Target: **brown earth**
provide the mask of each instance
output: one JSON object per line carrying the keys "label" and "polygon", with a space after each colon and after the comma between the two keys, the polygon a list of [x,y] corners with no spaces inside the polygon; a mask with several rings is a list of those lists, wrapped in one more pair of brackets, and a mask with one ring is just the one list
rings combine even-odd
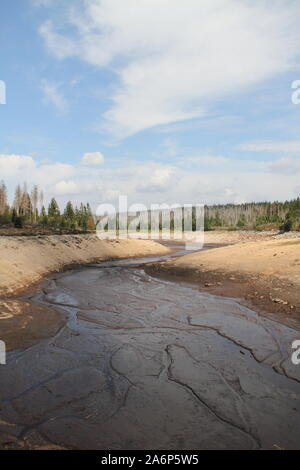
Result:
{"label": "brown earth", "polygon": [[46,226],[35,224],[37,225],[31,224],[27,224],[21,228],[14,227],[14,224],[9,224],[5,225],[0,225],[0,237],[5,236],[20,236],[24,237],[31,236],[36,236],[59,235],[64,235],[71,234],[69,235],[80,234],[95,233],[95,229],[94,231],[89,230],[89,231],[78,229],[71,229],[63,227],[58,228],[50,226],[51,225]]}
{"label": "brown earth", "polygon": [[[233,238],[229,232],[227,242],[235,245],[220,247],[187,255],[174,260],[169,260],[163,263],[155,264],[146,267],[147,272],[155,275],[174,280],[195,283],[205,290],[217,295],[240,298],[243,302],[253,306],[262,313],[267,313],[285,323],[300,326],[300,236],[293,234],[291,238],[273,235],[267,239],[262,238],[251,241],[244,239]],[[205,243],[225,243],[226,237],[225,233],[220,234],[216,233],[205,237]]]}
{"label": "brown earth", "polygon": [[1,340],[5,342],[7,352],[20,349],[24,349],[30,346],[39,340],[55,335],[65,323],[66,315],[60,314],[57,310],[28,301],[18,299],[14,300],[9,299],[7,300],[0,300],[0,322]]}

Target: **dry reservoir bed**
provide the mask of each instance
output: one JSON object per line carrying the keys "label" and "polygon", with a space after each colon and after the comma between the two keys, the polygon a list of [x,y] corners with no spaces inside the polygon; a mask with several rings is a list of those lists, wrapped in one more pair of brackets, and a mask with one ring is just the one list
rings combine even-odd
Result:
{"label": "dry reservoir bed", "polygon": [[232,299],[217,297],[193,288],[151,277],[133,261],[116,261],[79,269],[56,275],[42,285],[32,301],[48,308],[54,307],[68,316],[67,323],[52,337],[42,340],[28,349],[9,353],[7,366],[0,368],[0,441],[3,448],[132,449],[213,449],[300,448],[300,366],[294,366],[291,361],[291,343],[300,336],[297,330],[263,317]]}

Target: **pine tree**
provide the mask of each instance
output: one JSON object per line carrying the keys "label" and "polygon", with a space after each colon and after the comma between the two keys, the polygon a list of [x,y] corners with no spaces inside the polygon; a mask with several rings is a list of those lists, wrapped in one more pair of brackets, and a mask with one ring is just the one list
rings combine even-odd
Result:
{"label": "pine tree", "polygon": [[75,212],[72,204],[71,201],[69,201],[66,206],[65,210],[64,211],[64,217],[70,220],[73,220],[75,216]]}
{"label": "pine tree", "polygon": [[52,198],[48,208],[48,216],[54,218],[56,218],[60,216],[60,212],[59,207],[55,199],[56,198]]}
{"label": "pine tree", "polygon": [[40,218],[42,225],[47,225],[48,223],[48,218],[45,207],[43,206],[42,205],[41,211]]}
{"label": "pine tree", "polygon": [[48,208],[48,221],[52,226],[56,227],[60,225],[61,220],[59,207],[55,199],[53,198],[52,198]]}

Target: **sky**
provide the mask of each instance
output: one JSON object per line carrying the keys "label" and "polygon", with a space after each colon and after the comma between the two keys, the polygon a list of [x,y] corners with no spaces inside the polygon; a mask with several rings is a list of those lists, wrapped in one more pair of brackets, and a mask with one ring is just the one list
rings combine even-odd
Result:
{"label": "sky", "polygon": [[1,0],[0,5],[0,82],[6,86],[5,104],[0,104],[0,178],[6,182],[12,200],[14,186],[25,181],[30,185],[37,184],[44,190],[46,204],[53,195],[62,207],[69,199],[78,205],[81,201],[90,203],[94,209],[101,203],[115,203],[120,195],[127,195],[129,203],[209,204],[291,199],[300,196],[300,1],[294,0],[130,0]]}

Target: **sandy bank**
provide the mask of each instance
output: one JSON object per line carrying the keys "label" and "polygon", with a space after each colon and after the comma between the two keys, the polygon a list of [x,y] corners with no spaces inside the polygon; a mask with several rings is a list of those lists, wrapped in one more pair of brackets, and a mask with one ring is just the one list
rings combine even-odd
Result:
{"label": "sandy bank", "polygon": [[165,254],[169,252],[168,248],[152,241],[137,240],[103,241],[92,235],[66,235],[62,236],[30,237],[0,237],[0,255],[1,259],[0,270],[0,296],[13,295],[44,278],[48,273],[62,270],[66,266],[74,264],[85,264],[96,261],[129,257],[134,257],[158,254]]}
{"label": "sandy bank", "polygon": [[[298,322],[300,318],[300,233],[298,238],[276,237],[253,241],[237,241],[232,245],[187,255],[179,259],[169,261],[151,266],[147,271],[170,278],[191,282],[195,282],[204,288],[215,294],[243,298],[265,311],[282,313],[290,320]],[[215,239],[220,243],[220,238],[215,235]],[[206,241],[213,242],[207,236]],[[225,235],[221,241],[226,242]],[[228,238],[232,237],[229,233]]]}
{"label": "sandy bank", "polygon": [[216,250],[206,251],[188,255],[172,262],[176,266],[189,267],[193,269],[201,268],[207,271],[219,269],[229,273],[235,271],[250,274],[276,276],[290,280],[300,285],[300,237],[298,240],[294,239],[265,241],[244,243],[220,248]]}

